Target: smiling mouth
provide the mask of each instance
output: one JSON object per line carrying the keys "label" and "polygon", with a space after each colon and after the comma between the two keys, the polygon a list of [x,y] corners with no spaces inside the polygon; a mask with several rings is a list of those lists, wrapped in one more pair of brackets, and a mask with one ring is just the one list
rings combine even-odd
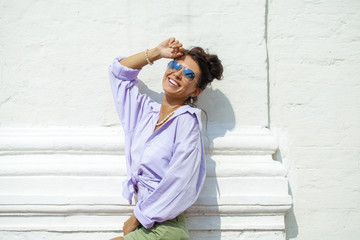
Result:
{"label": "smiling mouth", "polygon": [[177,82],[170,78],[168,78],[168,82],[171,83],[169,84],[175,87],[180,87],[180,83],[179,85]]}

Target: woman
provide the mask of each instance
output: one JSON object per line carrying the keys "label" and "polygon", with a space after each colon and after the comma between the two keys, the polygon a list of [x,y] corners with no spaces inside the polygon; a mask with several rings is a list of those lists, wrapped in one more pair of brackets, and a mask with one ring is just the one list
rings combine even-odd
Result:
{"label": "woman", "polygon": [[[161,43],[156,47],[125,58],[123,57],[116,58],[110,68],[110,81],[116,108],[125,132],[125,147],[128,176],[123,185],[123,195],[131,204],[133,195],[137,202],[132,216],[125,222],[123,227],[124,237],[117,237],[112,240],[149,239],[190,239],[183,212],[194,203],[198,196],[205,180],[205,162],[201,131],[201,110],[192,106],[198,96],[214,78],[221,79],[223,68],[217,56],[208,54],[201,48],[197,47],[186,51],[180,42],[173,38],[169,38]],[[144,94],[139,94],[136,78],[141,68],[148,64],[152,65],[157,59],[166,58],[171,59],[162,81],[164,93],[161,105],[157,103]]]}

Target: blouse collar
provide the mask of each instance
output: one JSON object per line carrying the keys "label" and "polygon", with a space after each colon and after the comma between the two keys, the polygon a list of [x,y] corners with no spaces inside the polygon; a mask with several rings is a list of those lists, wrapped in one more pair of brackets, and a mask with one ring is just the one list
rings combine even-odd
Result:
{"label": "blouse collar", "polygon": [[[200,130],[202,129],[201,116],[201,109],[189,106],[190,105],[183,105],[176,110],[169,120],[174,118],[177,117],[177,116],[185,113],[188,112],[191,114],[195,115],[197,119],[199,124]],[[157,113],[159,113],[160,112],[161,104],[154,102],[152,105],[152,112]]]}

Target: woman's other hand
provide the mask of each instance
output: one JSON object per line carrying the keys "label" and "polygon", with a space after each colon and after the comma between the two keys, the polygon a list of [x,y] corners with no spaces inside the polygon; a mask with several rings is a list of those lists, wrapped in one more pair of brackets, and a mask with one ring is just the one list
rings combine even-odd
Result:
{"label": "woman's other hand", "polygon": [[130,218],[126,221],[125,222],[123,228],[123,232],[124,236],[133,231],[137,229],[140,224],[140,223],[137,219],[133,213]]}
{"label": "woman's other hand", "polygon": [[160,43],[156,48],[162,58],[174,58],[179,57],[183,55],[184,49],[182,43],[181,43],[173,37],[172,37]]}

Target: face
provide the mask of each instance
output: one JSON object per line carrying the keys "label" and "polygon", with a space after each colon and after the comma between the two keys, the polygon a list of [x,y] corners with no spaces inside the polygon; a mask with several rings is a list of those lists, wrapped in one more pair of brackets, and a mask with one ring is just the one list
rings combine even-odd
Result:
{"label": "face", "polygon": [[[200,94],[202,90],[198,88],[197,83],[200,79],[201,70],[196,62],[191,57],[187,55],[187,56],[177,59],[176,61],[181,64],[181,68],[179,70],[169,69],[165,72],[163,80],[163,87],[165,94],[169,97],[173,98],[173,99],[183,103],[190,97],[194,97]],[[191,81],[189,77],[184,76],[183,73],[184,68],[188,68],[195,73],[195,78]],[[185,74],[186,73],[190,72],[185,70]]]}

